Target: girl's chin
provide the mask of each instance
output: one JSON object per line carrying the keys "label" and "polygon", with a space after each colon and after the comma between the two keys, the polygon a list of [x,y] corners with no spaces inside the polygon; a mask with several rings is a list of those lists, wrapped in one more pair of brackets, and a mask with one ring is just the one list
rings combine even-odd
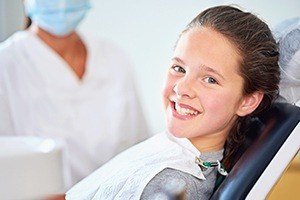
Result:
{"label": "girl's chin", "polygon": [[184,134],[184,132],[178,130],[174,130],[170,128],[168,128],[168,132],[175,137],[180,138],[186,138],[187,136],[188,135]]}

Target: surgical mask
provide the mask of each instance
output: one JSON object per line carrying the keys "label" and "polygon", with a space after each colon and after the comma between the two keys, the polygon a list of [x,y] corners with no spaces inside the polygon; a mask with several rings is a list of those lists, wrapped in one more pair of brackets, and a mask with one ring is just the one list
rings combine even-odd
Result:
{"label": "surgical mask", "polygon": [[39,27],[53,35],[58,36],[64,36],[68,35],[73,32],[85,16],[85,15],[90,8],[90,4],[88,0],[25,0],[24,2],[26,14],[30,17],[32,21],[38,25]]}

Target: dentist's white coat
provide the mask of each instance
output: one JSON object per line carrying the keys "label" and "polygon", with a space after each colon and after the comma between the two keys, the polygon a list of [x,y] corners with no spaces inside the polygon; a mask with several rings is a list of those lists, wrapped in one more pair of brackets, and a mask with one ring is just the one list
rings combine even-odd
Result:
{"label": "dentist's white coat", "polygon": [[134,79],[130,65],[126,56],[123,52],[108,42],[96,39],[90,36],[81,35],[88,51],[86,70],[83,79],[79,80],[75,74],[63,59],[32,33],[28,31],[19,31],[0,45],[0,135],[32,135],[52,138],[64,141],[67,152],[67,157],[66,161],[70,167],[72,181],[72,185],[89,174],[116,154],[148,136],[147,129],[134,84]]}

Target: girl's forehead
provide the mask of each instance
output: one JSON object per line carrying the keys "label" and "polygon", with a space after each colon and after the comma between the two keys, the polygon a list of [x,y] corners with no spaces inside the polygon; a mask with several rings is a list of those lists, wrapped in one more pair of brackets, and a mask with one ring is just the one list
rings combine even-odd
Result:
{"label": "girl's forehead", "polygon": [[242,60],[241,56],[238,53],[238,49],[224,36],[220,33],[210,28],[204,27],[194,28],[183,33],[178,41],[177,45],[174,52],[174,57],[178,58],[184,62],[188,66],[205,66],[223,71],[239,71],[239,67]]}
{"label": "girl's forehead", "polygon": [[221,53],[226,54],[228,51],[228,54],[234,54],[239,55],[239,50],[235,44],[226,36],[225,36],[219,32],[209,27],[196,27],[190,29],[186,31],[181,35],[179,39],[176,47],[183,44],[194,48],[195,52],[198,49],[205,48],[209,52]]}

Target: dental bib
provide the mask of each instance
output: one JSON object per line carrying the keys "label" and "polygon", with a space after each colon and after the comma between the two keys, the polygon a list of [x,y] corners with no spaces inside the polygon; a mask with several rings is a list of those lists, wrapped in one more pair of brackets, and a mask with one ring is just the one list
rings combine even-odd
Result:
{"label": "dental bib", "polygon": [[200,179],[206,180],[201,170],[201,169],[195,161],[195,157],[198,157],[201,153],[192,145],[188,139],[182,138],[176,138],[167,132],[163,132],[133,147],[118,155],[112,160],[73,187],[70,191],[67,192],[66,199],[70,199],[74,200],[78,199],[139,199],[144,189],[150,180],[163,169],[170,168],[182,171],[190,174]]}

